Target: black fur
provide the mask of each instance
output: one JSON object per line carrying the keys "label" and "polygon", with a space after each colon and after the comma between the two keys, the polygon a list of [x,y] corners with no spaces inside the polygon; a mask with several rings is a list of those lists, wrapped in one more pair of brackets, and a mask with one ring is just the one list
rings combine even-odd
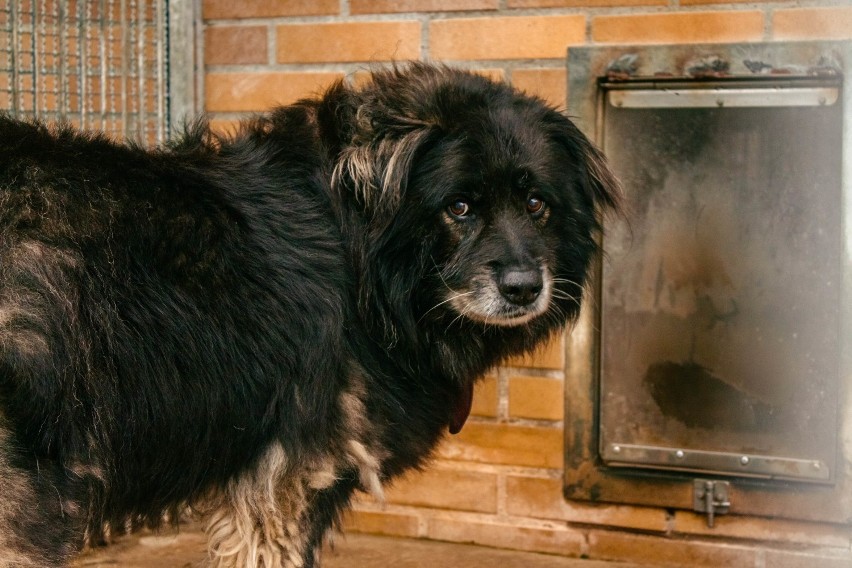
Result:
{"label": "black fur", "polygon": [[[348,433],[337,400],[354,372],[363,379],[369,430],[365,444],[382,449],[381,480],[422,464],[452,420],[474,380],[505,357],[529,351],[577,315],[600,211],[616,204],[618,187],[599,153],[567,118],[536,99],[472,74],[420,63],[376,72],[370,83],[356,89],[339,82],[321,97],[279,108],[244,125],[234,137],[216,137],[200,123],[171,145],[157,151],[116,144],[99,135],[0,118],[0,481],[8,507],[0,506],[0,543],[37,566],[59,566],[105,526],[155,525],[255,467],[265,449],[278,440],[293,466],[327,450]],[[552,271],[554,289],[545,311],[526,321],[496,318],[497,326],[452,306],[450,291],[518,266]],[[300,520],[315,547],[360,483],[356,470],[343,470],[336,484],[313,495],[311,509]],[[546,204],[545,216],[536,219],[526,208],[531,194]],[[473,211],[456,219],[446,210],[460,201]],[[0,551],[0,566],[15,566],[13,553]],[[13,497],[5,494],[12,481],[29,489]]]}

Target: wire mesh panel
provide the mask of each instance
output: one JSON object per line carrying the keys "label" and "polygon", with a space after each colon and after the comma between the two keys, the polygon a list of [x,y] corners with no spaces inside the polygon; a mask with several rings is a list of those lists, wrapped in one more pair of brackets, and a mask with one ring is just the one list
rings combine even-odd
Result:
{"label": "wire mesh panel", "polygon": [[0,110],[20,118],[33,117],[46,121],[66,120],[83,129],[101,130],[116,138],[130,138],[146,144],[161,142],[167,134],[167,0],[0,0]]}

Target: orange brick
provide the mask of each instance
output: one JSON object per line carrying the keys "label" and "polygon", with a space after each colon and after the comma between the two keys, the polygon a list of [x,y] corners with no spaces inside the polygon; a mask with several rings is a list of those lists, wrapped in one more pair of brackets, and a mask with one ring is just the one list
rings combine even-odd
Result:
{"label": "orange brick", "polygon": [[209,121],[210,128],[214,133],[227,136],[237,132],[240,124],[240,121],[236,119],[220,119],[216,118]]}
{"label": "orange brick", "polygon": [[852,553],[848,550],[808,552],[785,550],[768,550],[764,551],[765,566],[773,568],[849,568],[852,564]]}
{"label": "orange brick", "polygon": [[381,512],[357,510],[351,510],[344,516],[344,529],[348,531],[404,537],[417,537],[419,530],[419,522],[416,516],[382,511]]}
{"label": "orange brick", "polygon": [[469,68],[468,71],[482,76],[494,81],[498,82],[505,81],[505,77],[506,73],[504,69],[493,67],[488,68]]}
{"label": "orange brick", "polygon": [[563,69],[555,69],[539,68],[537,69],[517,69],[512,72],[512,83],[516,88],[543,99],[549,104],[558,108],[565,108],[567,100],[567,71]]}
{"label": "orange brick", "polygon": [[343,77],[343,73],[208,73],[205,77],[206,110],[211,112],[256,111],[264,110],[276,105],[291,103],[300,98],[318,93],[335,81]]}
{"label": "orange brick", "polygon": [[483,463],[534,467],[559,468],[563,466],[563,432],[561,428],[532,427],[502,424],[468,423],[459,434],[448,439],[439,447],[438,456],[448,459],[463,460]]}
{"label": "orange brick", "polygon": [[361,87],[366,86],[372,77],[372,72],[368,69],[358,69],[349,75],[349,80],[352,86],[357,87]]}
{"label": "orange brick", "polygon": [[713,528],[707,527],[706,516],[688,511],[675,511],[673,529],[674,533],[721,538],[747,539],[753,541],[796,543],[807,545],[848,549],[850,542],[850,530],[847,526],[802,522],[783,519],[774,519],[728,515],[717,516]]}
{"label": "orange brick", "polygon": [[259,18],[283,16],[326,15],[339,13],[340,4],[338,0],[243,0],[239,1],[229,0],[203,0],[203,19]]}
{"label": "orange brick", "polygon": [[[429,519],[427,538],[444,541],[470,543],[499,548],[571,556],[579,556],[583,553],[584,539],[581,532],[567,528],[539,527],[525,527],[514,524],[471,522],[457,519],[440,517]],[[483,566],[477,563],[459,563],[458,566]]]}
{"label": "orange brick", "polygon": [[432,58],[448,60],[481,60],[535,58],[565,58],[566,46],[584,43],[586,18],[582,15],[498,17],[435,20],[430,23],[430,49]]}
{"label": "orange brick", "polygon": [[710,543],[633,534],[623,532],[589,531],[589,557],[596,559],[624,561],[643,562],[653,559],[654,565],[661,566],[675,565],[680,566],[716,568],[720,567],[743,568],[756,566],[757,552],[754,548],[717,543]]}
{"label": "orange brick", "polygon": [[419,58],[421,29],[419,21],[388,21],[386,22],[363,22],[280,25],[277,29],[278,43],[277,60],[281,63],[357,62],[415,59]]}
{"label": "orange brick", "polygon": [[509,415],[512,417],[551,420],[562,420],[564,416],[564,397],[563,384],[561,380],[540,377],[512,376],[509,382]]}
{"label": "orange brick", "polygon": [[580,7],[584,8],[599,7],[622,6],[638,6],[661,5],[668,5],[668,0],[508,0],[507,7],[512,8],[556,7]]}
{"label": "orange brick", "polygon": [[774,10],[772,24],[773,37],[777,39],[843,39],[852,38],[852,7],[838,7],[834,8],[819,8]]}
{"label": "orange brick", "polygon": [[717,4],[724,4],[747,3],[754,3],[771,2],[774,0],[680,0],[680,4],[686,6],[692,5]]}
{"label": "orange brick", "polygon": [[507,504],[507,512],[511,515],[526,517],[619,527],[648,531],[664,532],[667,528],[666,514],[662,509],[654,508],[611,505],[587,504],[565,500],[562,492],[563,484],[561,479],[538,478],[517,476],[509,476],[506,482]]}
{"label": "orange brick", "polygon": [[551,338],[548,342],[540,346],[531,354],[520,357],[515,357],[506,361],[506,366],[551,369],[563,369],[565,360],[563,340],[563,334],[559,333]]}
{"label": "orange brick", "polygon": [[473,404],[471,412],[472,415],[491,417],[496,417],[498,412],[498,398],[497,379],[493,376],[487,376],[476,384],[474,391]]}
{"label": "orange brick", "polygon": [[505,81],[505,70],[501,68],[483,68],[479,69],[471,69],[471,71],[475,73],[497,82]]}
{"label": "orange brick", "polygon": [[424,12],[481,10],[496,10],[498,6],[498,0],[379,0],[350,0],[350,10],[352,14],[381,13]]}
{"label": "orange brick", "polygon": [[231,26],[227,27],[206,27],[205,32],[204,46],[205,50],[205,64],[211,65],[224,64],[241,64],[266,63],[268,58],[267,41],[267,28],[263,26]]}
{"label": "orange brick", "polygon": [[761,11],[728,11],[726,12],[695,12],[602,16],[595,17],[592,23],[592,36],[594,41],[601,43],[669,43],[728,42],[756,40],[763,38],[764,16]]}
{"label": "orange brick", "polygon": [[386,490],[386,498],[388,502],[398,504],[457,510],[494,513],[497,509],[497,478],[496,474],[452,470],[431,469],[421,472],[413,472],[394,482],[390,488]]}

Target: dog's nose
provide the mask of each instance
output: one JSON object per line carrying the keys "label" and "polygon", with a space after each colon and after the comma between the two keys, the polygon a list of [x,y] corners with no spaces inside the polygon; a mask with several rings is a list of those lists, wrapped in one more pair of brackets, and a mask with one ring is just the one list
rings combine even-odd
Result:
{"label": "dog's nose", "polygon": [[540,270],[534,269],[506,269],[499,274],[498,279],[498,289],[503,297],[514,304],[521,306],[529,305],[538,297],[542,289],[543,282]]}

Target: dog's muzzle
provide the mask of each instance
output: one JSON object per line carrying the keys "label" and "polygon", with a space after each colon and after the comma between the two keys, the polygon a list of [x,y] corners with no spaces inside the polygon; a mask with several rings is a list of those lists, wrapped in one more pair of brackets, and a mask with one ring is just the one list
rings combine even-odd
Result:
{"label": "dog's muzzle", "polygon": [[546,312],[550,303],[553,285],[551,273],[546,266],[531,268],[514,266],[484,269],[472,278],[465,287],[459,290],[453,290],[448,300],[457,313],[465,317],[488,324],[503,326],[523,325]]}

